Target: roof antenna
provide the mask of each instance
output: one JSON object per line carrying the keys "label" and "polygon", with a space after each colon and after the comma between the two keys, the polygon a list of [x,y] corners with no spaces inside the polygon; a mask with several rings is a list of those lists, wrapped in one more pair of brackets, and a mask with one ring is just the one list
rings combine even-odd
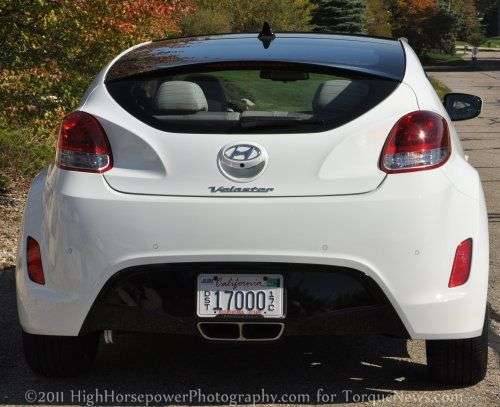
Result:
{"label": "roof antenna", "polygon": [[265,49],[269,48],[269,47],[271,43],[276,37],[277,36],[273,33],[269,23],[268,22],[264,22],[262,29],[258,36],[258,39],[262,42]]}

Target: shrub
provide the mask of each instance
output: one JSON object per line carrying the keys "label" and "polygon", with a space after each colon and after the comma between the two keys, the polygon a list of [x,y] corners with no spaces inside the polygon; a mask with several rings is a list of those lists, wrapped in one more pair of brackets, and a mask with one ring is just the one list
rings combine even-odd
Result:
{"label": "shrub", "polygon": [[310,30],[311,14],[313,7],[312,3],[308,0],[233,0],[231,5],[232,11],[232,17],[231,22],[233,31],[238,32],[260,31],[264,21],[268,21],[275,31],[306,31]]}
{"label": "shrub", "polygon": [[461,40],[466,40],[470,34],[478,29],[480,25],[477,12],[476,5],[476,0],[450,0],[450,7],[452,11],[456,17],[457,21],[457,31],[456,29],[457,38]]}
{"label": "shrub", "polygon": [[224,9],[218,11],[211,9],[198,9],[196,12],[186,15],[181,22],[181,27],[183,35],[192,36],[203,34],[211,34],[222,33],[231,31],[231,17],[228,10]]}
{"label": "shrub", "polygon": [[467,37],[467,41],[471,46],[475,47],[479,47],[485,41],[485,37],[482,31],[478,29],[474,31]]}
{"label": "shrub", "polygon": [[422,56],[430,52],[435,52],[454,53],[455,36],[456,28],[456,18],[454,14],[446,8],[439,7],[436,0],[413,0],[409,1],[395,0],[388,0],[388,4],[391,15],[392,32],[394,37],[403,37],[407,38],[410,44],[419,55]]}
{"label": "shrub", "polygon": [[259,32],[264,22],[268,21],[274,31],[307,31],[310,27],[311,13],[313,6],[309,0],[220,0],[216,2],[209,0],[195,0],[196,12],[185,16],[181,23],[183,33],[187,35],[228,32]]}
{"label": "shrub", "polygon": [[384,0],[367,0],[365,7],[365,28],[368,34],[377,36],[392,37],[391,14],[387,8]]}

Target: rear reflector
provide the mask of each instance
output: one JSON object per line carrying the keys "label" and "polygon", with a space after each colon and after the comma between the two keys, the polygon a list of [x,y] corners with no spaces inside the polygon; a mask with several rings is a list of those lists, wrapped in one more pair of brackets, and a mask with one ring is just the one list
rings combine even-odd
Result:
{"label": "rear reflector", "polygon": [[380,159],[380,169],[388,173],[395,173],[425,170],[436,168],[444,164],[450,156],[451,149],[448,125],[445,119],[436,113],[428,111],[416,111],[403,116],[395,125],[390,132],[383,149]]}
{"label": "rear reflector", "polygon": [[469,277],[471,267],[472,253],[473,242],[471,238],[469,238],[458,245],[456,251],[448,286],[450,288],[462,285],[466,283]]}
{"label": "rear reflector", "polygon": [[27,269],[29,278],[34,282],[43,285],[45,284],[44,274],[42,265],[41,254],[39,245],[37,241],[31,237],[28,237],[27,242]]}
{"label": "rear reflector", "polygon": [[76,111],[67,116],[63,121],[61,125],[57,149],[56,160],[58,167],[69,170],[101,173],[107,171],[112,168],[112,155],[110,145],[104,130],[96,118],[86,112]]}

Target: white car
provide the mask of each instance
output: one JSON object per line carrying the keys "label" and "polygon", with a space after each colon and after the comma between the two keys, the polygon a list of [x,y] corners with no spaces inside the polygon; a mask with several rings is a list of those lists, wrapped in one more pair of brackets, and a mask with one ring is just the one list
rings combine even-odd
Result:
{"label": "white car", "polygon": [[275,35],[266,29],[260,34],[236,34],[154,41],[135,46],[117,57],[94,79],[77,110],[66,117],[61,126],[55,164],[37,176],[31,187],[25,210],[16,274],[18,307],[28,365],[37,373],[49,376],[71,376],[89,369],[97,350],[99,334],[111,340],[114,332],[147,332],[200,336],[209,341],[272,341],[292,335],[380,334],[427,341],[427,358],[433,380],[460,386],[476,383],[484,377],[487,364],[486,300],[489,262],[487,214],[479,175],[466,160],[452,121],[478,116],[482,100],[472,95],[448,94],[443,106],[408,42],[358,36],[289,33]]}

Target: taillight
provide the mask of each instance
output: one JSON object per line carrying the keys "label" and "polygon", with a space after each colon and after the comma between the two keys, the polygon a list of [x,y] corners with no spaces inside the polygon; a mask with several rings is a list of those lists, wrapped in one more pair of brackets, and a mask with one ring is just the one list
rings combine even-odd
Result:
{"label": "taillight", "polygon": [[388,173],[397,173],[424,170],[436,168],[444,164],[450,156],[451,150],[449,131],[446,120],[438,114],[430,111],[416,111],[403,116],[395,125],[390,132],[383,149],[380,158],[380,169]]}
{"label": "taillight", "polygon": [[45,284],[44,274],[42,265],[41,254],[39,245],[37,241],[31,237],[27,237],[27,270],[29,278],[34,282],[43,285]]}
{"label": "taillight", "polygon": [[472,253],[473,242],[471,238],[469,238],[458,245],[455,255],[451,273],[448,286],[450,288],[462,285],[466,283],[469,277],[471,267]]}
{"label": "taillight", "polygon": [[110,145],[104,130],[96,118],[86,112],[76,111],[66,116],[61,125],[57,149],[56,160],[57,166],[63,169],[79,171],[102,173],[112,168],[112,154]]}

